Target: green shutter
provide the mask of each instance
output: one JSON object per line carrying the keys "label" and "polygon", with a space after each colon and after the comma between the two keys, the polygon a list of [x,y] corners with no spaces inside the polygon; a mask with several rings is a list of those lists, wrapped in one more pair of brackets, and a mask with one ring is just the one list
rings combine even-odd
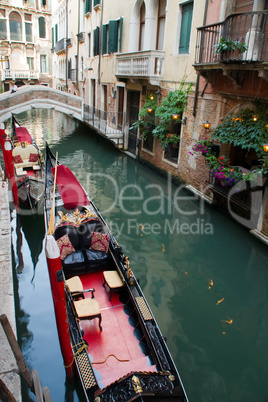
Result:
{"label": "green shutter", "polygon": [[101,4],[101,0],[94,0],[94,6]]}
{"label": "green shutter", "polygon": [[113,21],[109,21],[109,32],[108,49],[108,53],[113,53],[118,51],[118,21],[116,20],[111,20]]}
{"label": "green shutter", "polygon": [[189,47],[191,31],[192,20],[193,6],[193,2],[184,5],[182,11],[182,15],[181,30],[180,35],[179,52],[180,54],[184,54],[189,53]]}
{"label": "green shutter", "polygon": [[45,18],[43,17],[39,17],[38,21],[39,23],[39,38],[45,38],[46,36],[45,22]]}
{"label": "green shutter", "polygon": [[58,41],[58,24],[55,24],[55,43],[59,42]]}
{"label": "green shutter", "polygon": [[91,12],[92,10],[92,0],[86,0],[85,5],[85,13]]}
{"label": "green shutter", "polygon": [[124,18],[120,17],[120,34],[119,43],[119,47],[118,51],[121,52],[122,35],[123,29],[123,19]]}
{"label": "green shutter", "polygon": [[52,27],[52,49],[54,49],[54,27]]}
{"label": "green shutter", "polygon": [[98,26],[93,32],[93,36],[94,46],[93,50],[94,56],[99,55],[99,33],[100,29]]}
{"label": "green shutter", "polygon": [[102,54],[106,54],[107,52],[107,24],[102,26]]}

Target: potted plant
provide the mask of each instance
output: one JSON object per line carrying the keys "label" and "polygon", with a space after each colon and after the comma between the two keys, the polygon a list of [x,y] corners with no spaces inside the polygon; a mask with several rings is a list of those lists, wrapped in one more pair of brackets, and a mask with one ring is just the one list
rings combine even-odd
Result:
{"label": "potted plant", "polygon": [[221,61],[222,61],[230,59],[239,58],[239,55],[247,50],[247,46],[245,42],[241,42],[238,40],[234,40],[223,38],[221,38],[219,42],[220,43],[218,43],[214,45],[215,51],[216,54],[220,54],[221,56]]}

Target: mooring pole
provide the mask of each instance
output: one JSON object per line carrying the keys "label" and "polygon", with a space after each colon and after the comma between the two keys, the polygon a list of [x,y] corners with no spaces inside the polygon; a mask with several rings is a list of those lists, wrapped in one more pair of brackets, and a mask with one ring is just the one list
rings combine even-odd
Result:
{"label": "mooring pole", "polygon": [[32,388],[33,390],[33,379],[30,371],[28,367],[27,366],[18,343],[11,326],[7,317],[4,313],[0,317],[0,321],[9,343],[12,350],[17,363],[20,375],[22,376],[27,383],[31,390]]}

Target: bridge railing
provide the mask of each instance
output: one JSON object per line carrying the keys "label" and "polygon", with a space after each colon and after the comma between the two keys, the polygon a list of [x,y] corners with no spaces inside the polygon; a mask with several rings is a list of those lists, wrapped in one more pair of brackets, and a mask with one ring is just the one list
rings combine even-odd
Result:
{"label": "bridge railing", "polygon": [[111,112],[98,109],[88,105],[84,105],[84,120],[90,124],[96,129],[102,133],[111,137],[114,135],[118,136],[119,135],[123,136],[125,125],[125,114],[122,112]]}

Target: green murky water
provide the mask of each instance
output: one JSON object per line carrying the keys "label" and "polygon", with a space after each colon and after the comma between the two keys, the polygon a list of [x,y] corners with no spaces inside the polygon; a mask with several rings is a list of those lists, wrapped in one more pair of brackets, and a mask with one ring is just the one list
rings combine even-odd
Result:
{"label": "green murky water", "polygon": [[[106,220],[131,262],[131,267],[137,277],[169,347],[180,374],[190,402],[268,402],[268,346],[268,249],[243,228],[223,214],[207,206],[185,191],[184,187],[172,184],[168,176],[163,178],[122,153],[87,128],[78,125],[62,114],[49,110],[34,110],[17,116],[18,120],[27,126],[42,150],[46,140],[58,154],[60,162],[68,165],[86,189]],[[44,231],[43,216],[32,217],[24,216],[20,218],[13,212],[12,217],[15,284],[19,294],[16,300],[19,337],[23,353],[30,368],[37,369],[43,386],[48,386],[53,401],[82,401],[78,388],[72,391],[65,381],[65,372],[60,352],[44,251]],[[32,396],[24,391],[23,401],[31,400]]]}

